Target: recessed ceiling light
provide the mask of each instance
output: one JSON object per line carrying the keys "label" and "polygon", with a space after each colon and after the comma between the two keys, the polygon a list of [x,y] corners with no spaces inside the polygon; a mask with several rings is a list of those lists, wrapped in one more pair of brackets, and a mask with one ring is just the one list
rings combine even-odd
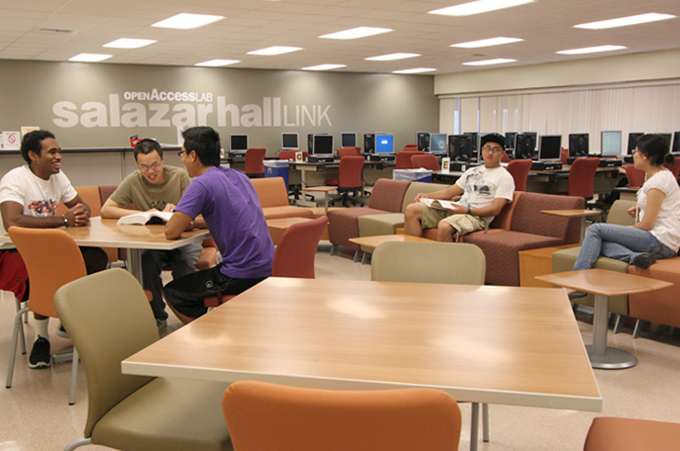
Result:
{"label": "recessed ceiling light", "polygon": [[503,64],[517,61],[515,59],[499,58],[498,59],[494,59],[478,61],[469,62],[463,63],[463,65],[476,66],[483,66],[488,65]]}
{"label": "recessed ceiling light", "polygon": [[346,65],[338,64],[321,64],[323,65],[311,66],[302,68],[302,70],[318,71],[329,70],[345,67],[346,67]]}
{"label": "recessed ceiling light", "polygon": [[140,48],[157,42],[156,40],[140,39],[132,39],[122,38],[103,45],[103,47],[112,48],[120,48],[131,49]]}
{"label": "recessed ceiling light", "polygon": [[303,49],[299,47],[277,46],[273,46],[271,47],[265,48],[249,52],[246,54],[255,55],[262,55],[267,56],[278,55],[298,51]]}
{"label": "recessed ceiling light", "polygon": [[605,29],[640,24],[675,18],[676,16],[668,14],[650,13],[643,14],[595,22],[581,24],[573,26],[576,28],[593,29]]}
{"label": "recessed ceiling light", "polygon": [[69,59],[69,61],[80,62],[97,62],[105,60],[112,57],[112,55],[102,54],[96,54],[82,53]]}
{"label": "recessed ceiling light", "polygon": [[482,40],[460,43],[451,45],[451,47],[464,48],[477,48],[491,46],[499,45],[517,42],[523,41],[523,39],[518,38],[496,37]]}
{"label": "recessed ceiling light", "polygon": [[420,54],[410,53],[395,53],[391,54],[388,54],[380,56],[371,57],[365,58],[365,60],[376,61],[390,61],[411,58],[421,56]]}
{"label": "recessed ceiling light", "polygon": [[433,14],[453,16],[466,16],[502,9],[521,5],[534,2],[536,0],[480,0],[445,8],[429,11],[429,14]]}
{"label": "recessed ceiling light", "polygon": [[215,59],[211,60],[195,64],[195,66],[212,67],[220,67],[238,63],[240,62],[239,60],[219,59]]}
{"label": "recessed ceiling light", "polygon": [[436,71],[438,69],[430,68],[415,68],[411,69],[393,71],[392,73],[399,74],[412,74],[428,72]]}
{"label": "recessed ceiling light", "polygon": [[628,48],[624,46],[610,45],[605,45],[601,46],[566,50],[555,52],[561,54],[571,55],[604,52],[619,50]]}
{"label": "recessed ceiling light", "polygon": [[371,36],[384,33],[393,31],[394,30],[385,28],[365,27],[357,27],[359,28],[350,29],[334,33],[318,36],[321,38],[346,40],[359,38]]}
{"label": "recessed ceiling light", "polygon": [[224,19],[224,16],[210,15],[185,13],[181,13],[151,25],[151,27],[181,29],[191,29],[200,27]]}

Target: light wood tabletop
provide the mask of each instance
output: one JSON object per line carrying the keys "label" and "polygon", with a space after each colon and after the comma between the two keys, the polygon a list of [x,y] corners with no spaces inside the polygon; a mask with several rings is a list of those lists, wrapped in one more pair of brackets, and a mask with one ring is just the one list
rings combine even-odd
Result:
{"label": "light wood tabletop", "polygon": [[350,238],[349,241],[355,244],[366,247],[373,250],[380,244],[391,241],[410,242],[422,242],[424,241],[431,242],[432,240],[426,238],[402,234],[393,234],[389,235],[380,235]]}
{"label": "light wood tabletop", "polygon": [[563,290],[543,288],[423,284],[284,278],[269,278],[234,299],[123,361],[121,370],[127,374],[226,381],[257,380],[296,386],[337,389],[359,389],[427,387],[445,390],[461,401],[601,411],[602,399],[568,300]]}
{"label": "light wood tabletop", "polygon": [[287,229],[292,225],[298,223],[311,221],[313,219],[298,217],[290,217],[286,218],[269,219],[266,221],[267,225],[270,230],[276,230],[283,231]]}

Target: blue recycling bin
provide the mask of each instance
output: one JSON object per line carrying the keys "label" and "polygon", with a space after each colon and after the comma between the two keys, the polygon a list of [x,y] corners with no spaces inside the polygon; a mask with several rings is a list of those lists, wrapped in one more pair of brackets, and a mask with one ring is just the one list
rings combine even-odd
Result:
{"label": "blue recycling bin", "polygon": [[289,164],[289,160],[264,160],[265,173],[265,177],[282,177],[284,180],[285,186],[288,187]]}
{"label": "blue recycling bin", "polygon": [[430,183],[431,181],[432,170],[422,169],[407,169],[393,170],[393,179],[398,180],[402,180],[414,182],[423,182]]}

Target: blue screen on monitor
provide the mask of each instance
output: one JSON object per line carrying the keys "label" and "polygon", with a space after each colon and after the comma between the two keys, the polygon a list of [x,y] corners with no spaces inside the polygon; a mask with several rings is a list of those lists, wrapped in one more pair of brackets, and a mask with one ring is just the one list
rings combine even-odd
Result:
{"label": "blue screen on monitor", "polygon": [[379,154],[380,153],[394,153],[394,139],[393,135],[375,135],[375,152]]}
{"label": "blue screen on monitor", "polygon": [[447,134],[430,134],[430,151],[433,153],[447,153],[447,148],[446,144],[447,140]]}

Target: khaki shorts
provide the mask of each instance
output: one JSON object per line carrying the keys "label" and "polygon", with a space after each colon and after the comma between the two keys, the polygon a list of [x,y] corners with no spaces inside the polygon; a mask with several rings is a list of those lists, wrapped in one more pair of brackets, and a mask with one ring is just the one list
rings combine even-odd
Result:
{"label": "khaki shorts", "polygon": [[486,229],[488,224],[485,218],[471,215],[461,214],[455,214],[451,215],[449,211],[431,208],[421,203],[422,211],[422,215],[421,224],[423,229],[430,228],[437,228],[440,221],[444,221],[452,226],[456,232],[454,235],[454,240],[459,236],[465,235],[477,231]]}

